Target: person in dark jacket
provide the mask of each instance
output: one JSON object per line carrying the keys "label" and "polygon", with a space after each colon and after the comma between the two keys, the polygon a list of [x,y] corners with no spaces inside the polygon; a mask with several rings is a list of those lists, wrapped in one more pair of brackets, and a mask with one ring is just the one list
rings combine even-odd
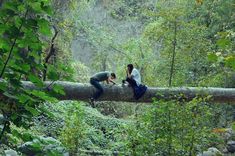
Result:
{"label": "person in dark jacket", "polygon": [[111,83],[116,84],[114,81],[116,78],[116,77],[115,73],[112,73],[108,71],[103,71],[98,73],[97,73],[93,75],[90,79],[90,84],[94,86],[95,87],[97,91],[94,94],[90,99],[91,104],[94,108],[95,107],[94,104],[95,100],[96,100],[101,96],[104,91],[102,85],[101,86],[100,82],[106,81],[107,84]]}

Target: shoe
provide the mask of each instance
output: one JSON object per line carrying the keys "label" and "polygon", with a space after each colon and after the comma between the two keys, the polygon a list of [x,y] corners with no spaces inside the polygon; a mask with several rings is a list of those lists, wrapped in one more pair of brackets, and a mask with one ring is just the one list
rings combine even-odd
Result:
{"label": "shoe", "polygon": [[125,80],[122,80],[122,87],[126,87],[124,86],[130,87],[129,83]]}
{"label": "shoe", "polygon": [[89,102],[92,108],[95,108],[95,99],[94,98],[90,98],[90,101]]}

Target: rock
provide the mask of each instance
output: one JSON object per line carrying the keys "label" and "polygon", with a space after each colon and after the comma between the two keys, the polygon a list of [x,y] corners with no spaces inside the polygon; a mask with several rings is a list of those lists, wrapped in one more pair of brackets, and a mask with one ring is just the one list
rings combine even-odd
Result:
{"label": "rock", "polygon": [[230,152],[226,149],[228,148],[224,148],[222,152],[228,154]]}
{"label": "rock", "polygon": [[203,153],[196,155],[199,156],[223,156],[222,153],[216,148],[212,147],[210,148],[206,151],[204,151]]}
{"label": "rock", "polygon": [[1,114],[0,115],[0,125],[3,125],[5,120],[4,116]]}
{"label": "rock", "polygon": [[224,139],[227,140],[231,139],[231,137],[232,137],[234,132],[233,132],[232,128],[226,128],[225,130]]}
{"label": "rock", "polygon": [[17,152],[13,150],[6,150],[4,151],[6,156],[18,156]]}
{"label": "rock", "polygon": [[5,127],[3,125],[0,125],[0,130],[1,130]]}
{"label": "rock", "polygon": [[233,153],[235,152],[235,141],[228,141],[227,143],[227,147],[226,147],[228,151],[228,152]]}

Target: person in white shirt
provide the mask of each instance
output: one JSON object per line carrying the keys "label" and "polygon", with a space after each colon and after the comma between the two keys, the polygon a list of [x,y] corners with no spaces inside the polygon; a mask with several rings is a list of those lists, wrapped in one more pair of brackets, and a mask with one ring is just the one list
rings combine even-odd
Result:
{"label": "person in white shirt", "polygon": [[128,78],[130,79],[126,81],[130,81],[129,82],[131,86],[134,85],[135,85],[139,86],[141,83],[141,77],[139,71],[135,68],[134,68],[132,64],[128,64],[127,67],[126,74],[127,72],[127,78]]}
{"label": "person in white shirt", "polygon": [[127,75],[126,80],[123,80],[123,83],[128,82],[129,86],[131,86],[133,89],[134,93],[134,97],[135,99],[139,99],[145,92],[147,89],[148,88],[144,85],[141,85],[141,76],[139,72],[136,68],[134,68],[133,64],[129,64],[127,65],[127,69],[126,71]]}

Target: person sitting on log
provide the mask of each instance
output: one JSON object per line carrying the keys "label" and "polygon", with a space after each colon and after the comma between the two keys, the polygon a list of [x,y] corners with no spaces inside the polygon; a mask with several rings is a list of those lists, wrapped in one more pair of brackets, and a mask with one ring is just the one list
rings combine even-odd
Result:
{"label": "person sitting on log", "polygon": [[141,84],[141,77],[139,71],[135,68],[134,68],[133,64],[129,64],[127,65],[127,69],[126,71],[127,75],[126,79],[122,81],[124,85],[127,81],[129,85],[129,86],[133,88],[134,96],[135,99],[137,100],[141,97],[143,96],[147,89],[147,87],[146,86]]}
{"label": "person sitting on log", "polygon": [[95,107],[95,100],[96,100],[101,96],[104,91],[102,86],[101,86],[100,82],[105,81],[106,81],[108,85],[110,82],[114,84],[117,84],[114,81],[115,78],[116,80],[116,76],[115,73],[113,73],[106,71],[102,71],[104,72],[100,72],[93,75],[90,79],[90,84],[94,86],[97,90],[94,94],[90,99],[91,106],[94,107]]}

